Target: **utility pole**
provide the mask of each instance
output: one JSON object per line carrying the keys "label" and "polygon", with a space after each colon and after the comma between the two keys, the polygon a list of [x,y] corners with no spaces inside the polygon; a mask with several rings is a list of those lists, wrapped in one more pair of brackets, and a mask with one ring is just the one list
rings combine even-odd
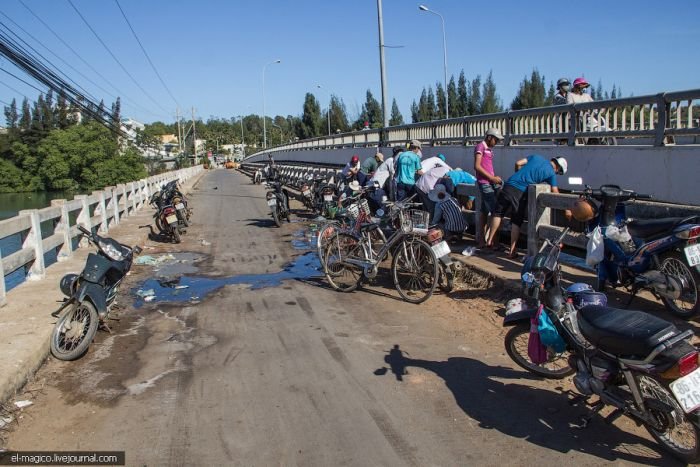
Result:
{"label": "utility pole", "polygon": [[380,65],[381,90],[382,100],[383,128],[389,127],[389,121],[387,109],[388,99],[387,95],[386,82],[385,57],[384,48],[383,18],[382,17],[382,0],[377,0],[379,39]]}
{"label": "utility pole", "polygon": [[193,152],[195,160],[195,164],[198,162],[196,150],[196,137],[195,116],[195,110],[193,106],[192,108],[192,118],[193,138]]}
{"label": "utility pole", "polygon": [[181,124],[179,111],[179,107],[177,107],[176,110],[177,125],[178,131],[178,142],[179,152],[182,153],[183,149],[182,135],[181,128]]}

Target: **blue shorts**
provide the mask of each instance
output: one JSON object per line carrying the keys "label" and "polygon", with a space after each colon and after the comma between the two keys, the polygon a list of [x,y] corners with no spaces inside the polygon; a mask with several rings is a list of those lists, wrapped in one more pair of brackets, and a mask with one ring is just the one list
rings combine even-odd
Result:
{"label": "blue shorts", "polygon": [[486,184],[478,183],[479,188],[481,197],[481,206],[479,207],[479,211],[487,215],[495,213],[496,207],[496,193],[493,184]]}

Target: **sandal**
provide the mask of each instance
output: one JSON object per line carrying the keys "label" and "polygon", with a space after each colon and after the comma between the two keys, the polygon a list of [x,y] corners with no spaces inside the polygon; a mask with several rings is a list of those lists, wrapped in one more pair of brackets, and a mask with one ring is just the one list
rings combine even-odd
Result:
{"label": "sandal", "polygon": [[510,253],[506,255],[506,258],[514,260],[518,258],[520,255],[521,254],[516,251],[511,254]]}

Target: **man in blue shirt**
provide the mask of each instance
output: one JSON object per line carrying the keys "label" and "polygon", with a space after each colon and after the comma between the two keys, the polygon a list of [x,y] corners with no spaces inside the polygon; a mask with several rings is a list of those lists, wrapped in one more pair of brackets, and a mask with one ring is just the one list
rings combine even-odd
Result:
{"label": "man in blue shirt", "polygon": [[566,173],[568,165],[564,157],[553,158],[549,161],[538,155],[529,155],[528,157],[517,161],[515,165],[516,173],[509,178],[498,195],[495,211],[491,219],[487,244],[488,248],[494,249],[494,242],[503,217],[510,215],[511,219],[511,239],[508,257],[512,259],[517,257],[516,247],[520,232],[520,228],[527,215],[528,198],[527,200],[528,185],[546,183],[551,185],[553,194],[558,192],[556,175],[562,175]]}
{"label": "man in blue shirt", "polygon": [[415,184],[417,175],[423,175],[421,163],[421,142],[417,140],[412,140],[409,145],[408,151],[402,153],[397,157],[395,174],[397,183],[397,200],[400,201],[410,196],[415,193]]}

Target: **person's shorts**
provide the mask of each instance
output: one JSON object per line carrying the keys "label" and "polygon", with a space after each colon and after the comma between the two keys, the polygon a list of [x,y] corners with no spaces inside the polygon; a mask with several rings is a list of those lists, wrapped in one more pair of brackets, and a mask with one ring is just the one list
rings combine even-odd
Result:
{"label": "person's shorts", "polygon": [[478,183],[479,188],[481,196],[481,204],[479,208],[480,212],[481,212],[487,215],[494,213],[496,209],[497,199],[496,193],[493,184],[486,184]]}
{"label": "person's shorts", "polygon": [[527,195],[527,191],[523,192],[511,186],[507,185],[500,191],[496,201],[496,207],[493,214],[498,217],[511,217],[511,223],[517,226],[521,226],[527,216],[527,208],[528,202]]}

